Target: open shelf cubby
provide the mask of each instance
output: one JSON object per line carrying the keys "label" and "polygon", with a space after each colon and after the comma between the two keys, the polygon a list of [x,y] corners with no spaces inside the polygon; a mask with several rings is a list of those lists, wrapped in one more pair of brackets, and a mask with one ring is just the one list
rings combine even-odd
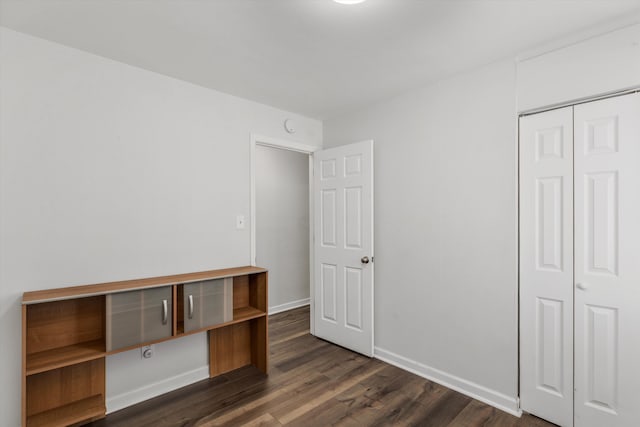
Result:
{"label": "open shelf cubby", "polygon": [[104,324],[105,312],[104,295],[92,297],[55,301],[26,306],[25,342],[26,340],[26,374],[31,375],[89,360],[104,357],[105,343]]}
{"label": "open shelf cubby", "polygon": [[26,395],[26,423],[27,427],[42,426],[65,426],[105,415],[105,358],[100,358],[31,375],[26,378],[26,386],[28,391]]}
{"label": "open shelf cubby", "polygon": [[233,320],[232,324],[209,330],[210,364],[210,373],[211,377],[251,364],[266,373],[267,369],[268,340],[267,315],[267,272],[246,276],[233,277]]}

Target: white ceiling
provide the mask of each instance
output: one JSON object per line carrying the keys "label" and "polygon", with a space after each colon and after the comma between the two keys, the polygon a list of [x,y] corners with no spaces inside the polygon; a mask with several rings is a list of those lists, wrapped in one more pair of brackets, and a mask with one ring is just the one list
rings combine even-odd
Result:
{"label": "white ceiling", "polygon": [[399,93],[413,87],[498,60],[587,27],[640,11],[640,0],[371,0],[355,6],[340,5],[330,0],[0,0],[0,25],[200,85],[317,118],[327,118]]}

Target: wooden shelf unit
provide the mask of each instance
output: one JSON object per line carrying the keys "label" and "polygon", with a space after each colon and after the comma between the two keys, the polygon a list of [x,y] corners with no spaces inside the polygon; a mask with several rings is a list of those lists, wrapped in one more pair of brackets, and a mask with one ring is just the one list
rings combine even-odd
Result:
{"label": "wooden shelf unit", "polygon": [[[107,355],[208,330],[210,373],[212,377],[252,363],[266,374],[268,366],[267,296],[268,290],[267,269],[249,266],[236,268],[160,277],[30,292],[23,294],[23,345],[22,426],[65,426],[105,417],[105,360]],[[172,333],[169,337],[106,352],[106,295],[161,286],[173,286],[171,315]],[[185,333],[181,319],[184,311],[181,291],[184,284],[220,278],[233,278],[233,319],[227,322],[208,326]]]}

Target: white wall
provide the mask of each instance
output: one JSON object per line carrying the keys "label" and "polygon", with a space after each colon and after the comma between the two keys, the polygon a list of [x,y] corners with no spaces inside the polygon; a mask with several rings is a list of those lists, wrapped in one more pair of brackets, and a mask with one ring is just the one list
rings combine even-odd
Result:
{"label": "white wall", "polygon": [[[287,136],[281,124],[287,116],[296,119],[299,141],[320,147],[322,140],[322,126],[320,122],[166,77],[2,28],[0,32],[0,346],[0,425],[19,425],[20,407],[20,300],[23,291],[211,269],[250,264],[250,224],[243,230],[235,230],[235,215],[250,216],[250,132],[282,138]],[[206,375],[206,337],[203,333],[180,343],[157,344],[154,359],[142,362],[138,350],[109,358],[107,382],[110,409]],[[138,390],[133,395],[117,398],[123,391]]]}
{"label": "white wall", "polygon": [[309,245],[309,155],[297,152],[257,145],[255,152],[256,211],[256,264],[269,269],[269,311],[274,312],[308,303],[310,290]]}
{"label": "white wall", "polygon": [[[571,101],[640,86],[640,23],[610,30],[597,36],[575,42],[567,46],[548,46],[524,56],[518,63],[517,74],[518,110],[523,111]],[[640,22],[640,15],[630,19]]]}
{"label": "white wall", "polygon": [[326,121],[324,127],[325,147],[367,139],[374,139],[376,259],[375,264],[375,351],[377,356],[409,368],[515,412],[517,391],[516,153],[515,63],[508,60],[416,90],[357,112]]}

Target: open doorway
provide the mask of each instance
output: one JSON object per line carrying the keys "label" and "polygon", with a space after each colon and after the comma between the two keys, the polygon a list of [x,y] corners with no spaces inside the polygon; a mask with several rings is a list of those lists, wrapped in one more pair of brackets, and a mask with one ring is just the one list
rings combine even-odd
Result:
{"label": "open doorway", "polygon": [[[374,315],[373,236],[373,140],[368,140],[326,149],[252,135],[251,150],[251,263],[270,269],[269,314],[283,311],[310,304],[310,334],[372,357],[374,348],[373,321]],[[291,187],[292,181],[300,185],[307,184],[308,216],[304,219],[291,215],[293,208],[278,210],[281,200],[288,199],[287,191],[299,193],[300,186]],[[283,150],[303,154],[308,163],[306,182],[303,172],[293,176],[287,175],[294,167],[287,163],[288,155],[281,155]],[[279,285],[280,280],[286,283],[291,275],[302,280],[302,272],[308,272],[308,281],[301,287],[298,283]],[[286,290],[289,286],[308,289],[302,297]],[[299,248],[306,245],[310,249],[294,256],[288,245]],[[295,204],[297,213],[304,212],[304,195]],[[262,191],[282,191],[284,192],[257,196],[257,180]],[[299,222],[308,224],[307,240],[286,241],[304,236],[304,228]],[[256,158],[261,155],[259,168],[268,175],[257,176]],[[272,224],[260,225],[261,221],[270,221],[269,217],[276,218]],[[257,154],[258,147],[268,147],[277,151],[261,150]],[[263,206],[257,209],[260,198]],[[281,257],[274,262],[273,256]]]}
{"label": "open doorway", "polygon": [[311,259],[313,250],[311,245],[313,217],[311,194],[312,162],[311,153],[317,148],[293,142],[252,135],[251,148],[252,159],[251,224],[251,261],[253,265],[258,265],[269,269],[269,313],[273,314],[310,304],[312,292],[311,280],[313,276]]}

